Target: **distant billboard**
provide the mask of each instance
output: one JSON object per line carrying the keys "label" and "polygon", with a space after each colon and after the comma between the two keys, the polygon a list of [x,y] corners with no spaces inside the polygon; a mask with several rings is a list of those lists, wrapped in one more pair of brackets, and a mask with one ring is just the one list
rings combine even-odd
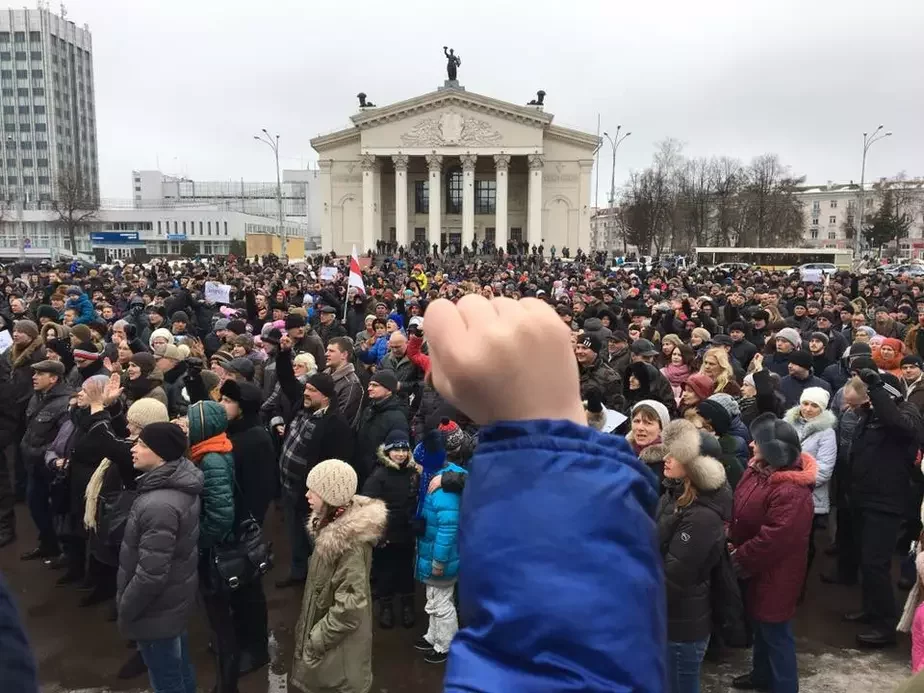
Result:
{"label": "distant billboard", "polygon": [[142,243],[137,232],[97,232],[91,233],[90,239],[93,244],[117,245],[138,244]]}

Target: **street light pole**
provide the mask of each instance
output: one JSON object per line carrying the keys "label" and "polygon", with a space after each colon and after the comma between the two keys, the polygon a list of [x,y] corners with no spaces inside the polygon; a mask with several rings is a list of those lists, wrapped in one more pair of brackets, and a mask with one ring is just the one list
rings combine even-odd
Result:
{"label": "street light pole", "polygon": [[[615,167],[616,153],[619,146],[626,138],[632,134],[631,131],[624,134],[620,135],[621,125],[617,125],[615,137],[611,137],[608,132],[604,132],[603,135],[611,145],[612,153],[611,180],[610,200],[608,213],[609,223],[615,223]],[[627,239],[623,233],[624,249],[624,256],[627,252]]]}
{"label": "street light pole", "polygon": [[884,126],[880,124],[872,134],[863,133],[863,149],[861,171],[861,181],[860,185],[855,235],[855,246],[856,262],[860,263],[861,245],[861,239],[863,224],[863,220],[865,197],[865,169],[868,151],[874,143],[892,135],[892,131],[882,132]]}
{"label": "street light pole", "polygon": [[287,240],[284,227],[284,213],[282,203],[282,196],[279,157],[279,140],[280,136],[277,134],[272,138],[264,127],[261,135],[255,135],[254,139],[268,145],[274,151],[277,179],[277,189],[278,233],[280,240],[280,255],[283,260],[287,260]]}

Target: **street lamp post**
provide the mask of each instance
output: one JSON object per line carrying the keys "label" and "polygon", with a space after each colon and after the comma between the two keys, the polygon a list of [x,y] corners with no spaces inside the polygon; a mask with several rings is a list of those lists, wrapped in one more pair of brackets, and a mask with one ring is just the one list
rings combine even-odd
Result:
{"label": "street lamp post", "polygon": [[[603,134],[611,146],[612,152],[611,185],[609,211],[608,210],[609,223],[615,223],[615,213],[614,209],[615,203],[615,165],[616,153],[619,146],[626,138],[632,134],[631,131],[620,135],[621,125],[617,125],[615,137],[611,137],[605,130]],[[627,239],[623,233],[624,247],[624,256],[627,252]]]}
{"label": "street lamp post", "polygon": [[284,214],[283,210],[279,158],[279,135],[277,134],[272,138],[264,127],[261,135],[255,135],[254,139],[267,145],[274,151],[277,179],[277,191],[278,231],[280,242],[280,255],[283,260],[287,260],[287,241],[284,226]]}
{"label": "street lamp post", "polygon": [[871,134],[863,132],[863,148],[861,172],[861,181],[860,185],[855,235],[855,247],[856,261],[860,263],[861,245],[861,239],[863,224],[865,188],[865,169],[868,150],[874,143],[892,135],[892,131],[882,132],[884,126],[880,124]]}

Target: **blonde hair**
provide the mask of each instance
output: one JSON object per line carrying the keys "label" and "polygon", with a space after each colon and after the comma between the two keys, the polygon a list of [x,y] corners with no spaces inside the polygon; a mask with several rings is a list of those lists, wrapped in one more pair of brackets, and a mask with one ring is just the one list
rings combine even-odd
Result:
{"label": "blonde hair", "polygon": [[307,352],[299,354],[294,358],[293,365],[298,365],[306,367],[307,375],[314,375],[318,371],[316,361],[313,355]]}
{"label": "blonde hair", "polygon": [[715,379],[715,392],[722,392],[730,381],[734,381],[734,372],[730,363],[727,352],[724,347],[713,347],[706,351],[703,358],[703,365],[700,370],[700,373],[705,374],[705,360],[711,356],[717,361],[721,370],[720,374]]}
{"label": "blonde hair", "polygon": [[867,398],[869,390],[867,385],[861,380],[859,376],[854,376],[847,381],[844,387],[848,387],[862,397]]}
{"label": "blonde hair", "polygon": [[676,500],[675,511],[676,511],[691,504],[698,496],[697,490],[693,483],[690,481],[689,477],[685,477],[683,481],[683,491],[677,501]]}

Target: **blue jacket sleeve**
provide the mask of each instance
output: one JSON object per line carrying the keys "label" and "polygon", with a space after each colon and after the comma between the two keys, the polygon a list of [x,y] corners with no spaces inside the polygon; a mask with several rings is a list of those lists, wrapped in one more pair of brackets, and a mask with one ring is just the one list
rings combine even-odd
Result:
{"label": "blue jacket sleeve", "polygon": [[462,502],[460,536],[460,620],[465,624],[452,643],[444,690],[450,693],[525,691],[532,693],[591,692],[659,693],[665,689],[666,610],[663,573],[653,517],[657,497],[654,477],[631,451],[625,440],[566,421],[503,422],[481,429]]}
{"label": "blue jacket sleeve", "polygon": [[75,320],[75,324],[91,324],[96,318],[96,312],[88,296],[84,292],[76,299],[71,299],[65,306],[74,308],[78,311],[78,315]]}
{"label": "blue jacket sleeve", "polygon": [[0,679],[3,683],[3,689],[10,691],[39,691],[34,657],[26,637],[26,633],[9,589],[1,574],[0,576]]}

